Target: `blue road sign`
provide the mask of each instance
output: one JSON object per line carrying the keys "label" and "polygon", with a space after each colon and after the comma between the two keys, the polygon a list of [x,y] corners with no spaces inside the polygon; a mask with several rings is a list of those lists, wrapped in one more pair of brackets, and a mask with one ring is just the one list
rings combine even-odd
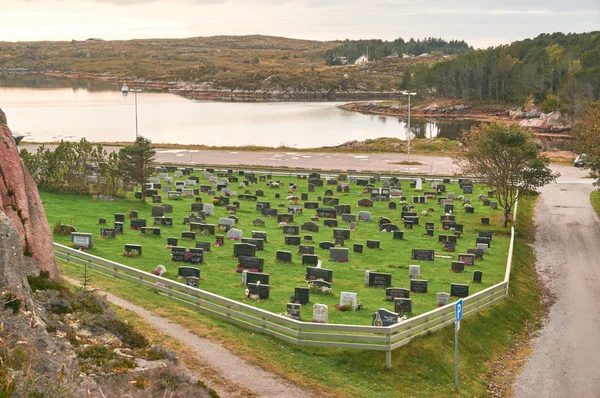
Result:
{"label": "blue road sign", "polygon": [[461,299],[457,301],[455,305],[455,322],[459,322],[462,319],[463,315],[463,300]]}

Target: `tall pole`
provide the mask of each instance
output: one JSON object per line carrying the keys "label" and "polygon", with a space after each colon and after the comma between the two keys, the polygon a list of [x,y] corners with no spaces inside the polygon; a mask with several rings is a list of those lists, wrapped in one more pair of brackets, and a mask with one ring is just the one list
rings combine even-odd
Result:
{"label": "tall pole", "polygon": [[408,142],[408,162],[410,165],[410,137],[411,139],[410,132],[410,107],[411,95],[409,92],[408,97],[408,128],[407,132]]}
{"label": "tall pole", "polygon": [[137,91],[134,91],[135,105],[135,114],[136,132],[136,140],[137,142],[138,134],[138,122],[137,105]]}
{"label": "tall pole", "polygon": [[455,384],[457,391],[459,388],[459,368],[458,361],[459,357],[458,350],[458,332],[460,325],[461,324],[457,323],[455,325]]}

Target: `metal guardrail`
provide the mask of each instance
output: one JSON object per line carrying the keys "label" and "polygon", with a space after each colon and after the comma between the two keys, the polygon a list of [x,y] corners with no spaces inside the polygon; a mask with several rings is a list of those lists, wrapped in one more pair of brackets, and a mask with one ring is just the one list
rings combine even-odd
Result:
{"label": "metal guardrail", "polygon": [[[57,257],[64,260],[116,278],[124,279],[157,290],[178,302],[205,313],[253,330],[270,335],[287,342],[302,346],[386,351],[386,368],[392,368],[391,354],[393,350],[407,344],[419,335],[437,330],[454,323],[455,317],[454,302],[436,309],[391,326],[383,327],[337,324],[327,324],[298,321],[174,281],[62,245],[54,242],[54,249]],[[506,273],[504,281],[463,299],[463,316],[469,316],[485,309],[508,296],[509,280],[512,263],[515,233],[514,225],[512,226]],[[516,220],[517,203],[514,210],[513,220]]]}

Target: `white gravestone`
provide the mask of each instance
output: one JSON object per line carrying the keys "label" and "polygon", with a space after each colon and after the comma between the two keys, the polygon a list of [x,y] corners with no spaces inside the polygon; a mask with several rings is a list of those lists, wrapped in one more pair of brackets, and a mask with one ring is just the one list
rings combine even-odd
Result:
{"label": "white gravestone", "polygon": [[420,276],[420,265],[409,265],[409,272],[410,278],[419,278]]}
{"label": "white gravestone", "polygon": [[357,293],[349,292],[341,292],[340,295],[340,305],[350,305],[352,309],[352,310],[356,310],[357,304]]}
{"label": "white gravestone", "polygon": [[208,204],[204,204],[203,206],[203,210],[207,215],[208,216],[214,216],[214,205]]}
{"label": "white gravestone", "polygon": [[233,228],[229,230],[227,234],[227,238],[231,240],[241,240],[242,238],[242,230],[236,229],[237,228]]}
{"label": "white gravestone", "polygon": [[313,309],[313,319],[312,321],[316,323],[328,323],[328,309],[327,305],[321,304],[314,304]]}
{"label": "white gravestone", "polygon": [[423,189],[423,182],[421,178],[419,176],[416,180],[416,185],[415,189],[418,191],[422,191]]}

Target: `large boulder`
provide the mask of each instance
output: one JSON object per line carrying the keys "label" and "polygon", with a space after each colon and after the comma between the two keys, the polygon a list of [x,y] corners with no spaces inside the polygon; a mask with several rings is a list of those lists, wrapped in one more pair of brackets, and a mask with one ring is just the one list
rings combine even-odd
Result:
{"label": "large boulder", "polygon": [[[41,271],[48,271],[51,278],[56,279],[58,275],[53,249],[53,236],[47,221],[41,199],[35,182],[24,165],[20,157],[11,132],[7,125],[6,117],[0,108],[0,213],[4,213],[11,221],[12,225],[19,237],[20,247],[25,261],[21,264],[16,263],[15,266],[25,267],[26,274],[36,275]],[[0,280],[0,285],[4,281]]]}

